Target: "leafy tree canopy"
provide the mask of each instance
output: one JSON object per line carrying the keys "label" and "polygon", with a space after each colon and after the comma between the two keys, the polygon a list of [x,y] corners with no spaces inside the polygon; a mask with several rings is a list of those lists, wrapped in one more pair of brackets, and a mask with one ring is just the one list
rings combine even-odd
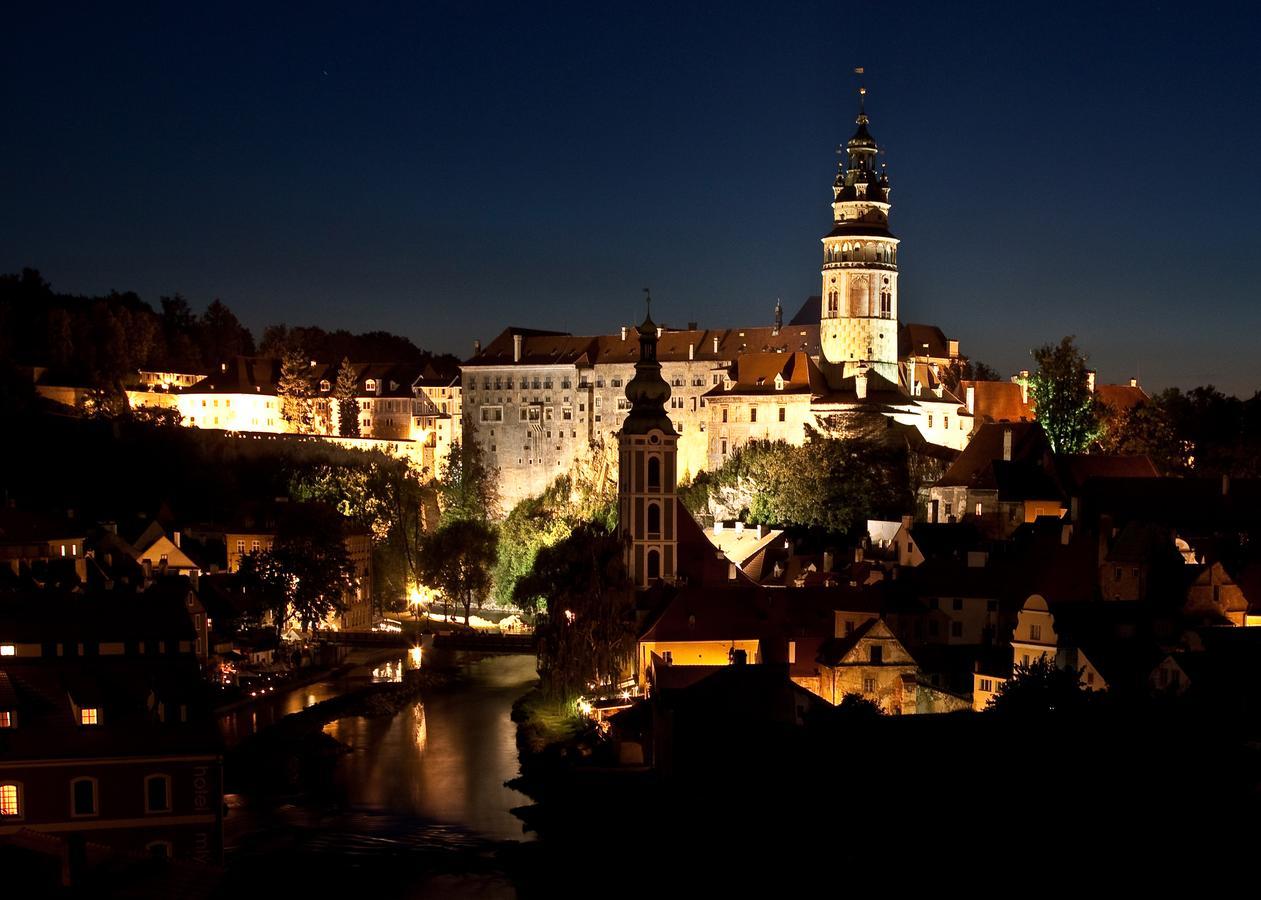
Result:
{"label": "leafy tree canopy", "polygon": [[434,532],[423,537],[420,544],[419,561],[419,582],[440,591],[446,601],[454,601],[463,605],[467,625],[474,600],[485,595],[491,580],[491,569],[495,562],[498,537],[493,526],[480,519],[457,519],[445,523]]}
{"label": "leafy tree canopy", "polygon": [[1066,336],[1056,345],[1043,345],[1032,352],[1038,369],[1030,378],[1029,388],[1038,420],[1046,434],[1054,452],[1068,454],[1087,452],[1100,433],[1098,404],[1088,386],[1086,358],[1075,345],[1073,336]]}

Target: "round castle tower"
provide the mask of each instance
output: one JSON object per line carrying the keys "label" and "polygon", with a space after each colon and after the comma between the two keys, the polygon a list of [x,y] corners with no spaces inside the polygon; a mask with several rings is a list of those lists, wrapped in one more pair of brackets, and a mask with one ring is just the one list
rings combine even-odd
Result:
{"label": "round castle tower", "polygon": [[890,188],[887,173],[876,171],[877,144],[869,132],[865,106],[865,88],[860,88],[860,110],[856,120],[857,130],[848,143],[833,186],[834,228],[823,238],[821,344],[823,359],[842,368],[842,378],[870,369],[896,384],[898,380],[897,337],[897,240],[888,229]]}

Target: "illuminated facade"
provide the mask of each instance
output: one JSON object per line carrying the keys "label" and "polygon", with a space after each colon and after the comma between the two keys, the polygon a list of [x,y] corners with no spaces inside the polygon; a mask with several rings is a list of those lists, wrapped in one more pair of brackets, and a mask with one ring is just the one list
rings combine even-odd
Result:
{"label": "illuminated facade", "polygon": [[895,383],[898,379],[897,240],[889,230],[890,192],[888,174],[876,170],[877,145],[868,130],[868,118],[861,104],[855,133],[847,144],[847,154],[833,185],[833,228],[823,239],[820,336],[825,361],[842,368],[842,378],[870,370]]}

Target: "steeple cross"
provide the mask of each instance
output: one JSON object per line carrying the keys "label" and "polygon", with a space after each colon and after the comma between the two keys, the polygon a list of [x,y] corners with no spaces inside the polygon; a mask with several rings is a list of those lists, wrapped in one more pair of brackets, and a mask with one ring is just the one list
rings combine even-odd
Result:
{"label": "steeple cross", "polygon": [[651,318],[651,301],[650,288],[646,287],[643,290],[646,296],[647,314],[648,318]]}

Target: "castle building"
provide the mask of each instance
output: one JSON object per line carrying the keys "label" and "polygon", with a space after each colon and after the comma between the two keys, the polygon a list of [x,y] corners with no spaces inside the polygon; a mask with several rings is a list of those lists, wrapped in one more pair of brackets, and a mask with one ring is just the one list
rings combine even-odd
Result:
{"label": "castle building", "polygon": [[[869,130],[863,92],[855,131],[832,187],[832,228],[823,238],[822,295],[810,299],[786,325],[778,302],[772,326],[712,329],[656,327],[656,362],[671,391],[666,410],[677,438],[676,477],[680,482],[722,464],[725,458],[749,440],[781,440],[800,445],[810,430],[830,432],[845,413],[866,413],[916,428],[928,443],[961,450],[973,430],[973,414],[945,385],[946,370],[961,359],[957,341],[947,340],[937,327],[898,323],[897,264],[898,240],[889,229],[890,187],[888,175],[876,167],[877,145]],[[627,326],[619,334],[589,336],[509,327],[462,365],[465,442],[475,441],[499,474],[503,508],[539,493],[582,458],[612,446],[633,404],[622,389],[636,371],[636,347]]]}

